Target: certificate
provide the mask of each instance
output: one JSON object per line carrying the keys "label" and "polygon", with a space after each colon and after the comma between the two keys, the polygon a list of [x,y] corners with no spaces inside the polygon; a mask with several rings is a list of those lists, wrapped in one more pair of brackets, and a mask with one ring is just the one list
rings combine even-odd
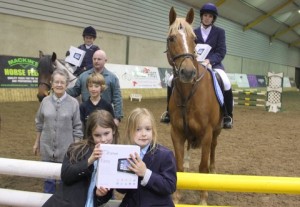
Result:
{"label": "certificate", "polygon": [[78,67],[80,66],[83,60],[84,56],[86,52],[85,51],[75,47],[71,46],[69,50],[70,54],[65,59],[65,61]]}
{"label": "certificate", "polygon": [[131,154],[137,153],[139,156],[140,152],[140,147],[136,145],[129,145],[107,144],[100,144],[100,148],[103,152],[102,157],[98,160],[97,175],[96,186],[98,187],[126,189],[137,189],[138,183],[138,176],[128,169],[128,165],[130,165],[127,159],[129,159]]}
{"label": "certificate", "polygon": [[207,44],[197,44],[195,49],[197,54],[197,61],[200,62],[204,61],[206,58],[208,54],[211,49],[211,46]]}

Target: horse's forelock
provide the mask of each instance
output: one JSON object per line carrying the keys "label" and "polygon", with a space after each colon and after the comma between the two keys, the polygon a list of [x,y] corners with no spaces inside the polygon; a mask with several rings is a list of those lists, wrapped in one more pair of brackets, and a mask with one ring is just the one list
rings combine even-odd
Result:
{"label": "horse's forelock", "polygon": [[183,29],[184,29],[187,34],[188,35],[192,35],[194,37],[196,36],[191,25],[187,22],[186,21],[184,18],[177,18],[174,22],[169,28],[169,35],[174,35],[178,33],[180,26],[180,24]]}
{"label": "horse's forelock", "polygon": [[46,55],[42,56],[39,60],[37,69],[38,71],[39,72],[51,72],[51,73],[53,72],[53,68],[52,64],[51,57],[50,55]]}

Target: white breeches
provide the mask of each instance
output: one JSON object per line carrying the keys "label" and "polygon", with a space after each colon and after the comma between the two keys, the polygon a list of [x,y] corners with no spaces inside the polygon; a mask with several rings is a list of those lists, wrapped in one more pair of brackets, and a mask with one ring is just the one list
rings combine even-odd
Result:
{"label": "white breeches", "polygon": [[220,76],[223,82],[224,86],[224,90],[227,91],[231,89],[231,84],[229,79],[227,75],[224,70],[220,69],[214,69]]}
{"label": "white breeches", "polygon": [[[216,70],[220,75],[220,76],[222,79],[224,86],[224,90],[226,91],[231,89],[231,85],[230,81],[228,77],[224,71],[225,70],[219,69],[213,69]],[[173,74],[169,77],[167,84],[170,88],[172,84]]]}
{"label": "white breeches", "polygon": [[169,78],[167,84],[168,87],[172,87],[172,82],[174,75],[173,77],[173,73]]}

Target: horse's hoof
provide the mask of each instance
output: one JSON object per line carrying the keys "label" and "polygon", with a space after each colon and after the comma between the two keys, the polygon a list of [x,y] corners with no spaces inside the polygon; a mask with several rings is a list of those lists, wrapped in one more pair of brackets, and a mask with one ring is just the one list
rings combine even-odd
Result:
{"label": "horse's hoof", "polygon": [[168,124],[169,122],[170,124],[170,117],[168,111],[166,111],[162,114],[160,122]]}
{"label": "horse's hoof", "polygon": [[229,129],[233,128],[233,122],[231,117],[229,116],[225,116],[223,120],[224,121],[223,126],[224,129]]}

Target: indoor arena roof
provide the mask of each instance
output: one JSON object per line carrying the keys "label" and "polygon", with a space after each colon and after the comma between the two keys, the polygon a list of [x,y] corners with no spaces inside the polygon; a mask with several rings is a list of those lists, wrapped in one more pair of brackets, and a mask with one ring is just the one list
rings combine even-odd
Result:
{"label": "indoor arena roof", "polygon": [[[286,43],[290,46],[294,46],[300,48],[300,0],[211,0],[210,2],[215,4],[218,8],[219,16],[239,24],[243,26],[243,30],[246,31],[252,29],[267,35],[270,37],[270,43],[276,39],[280,40]],[[199,9],[207,2],[207,0],[178,0]]]}

